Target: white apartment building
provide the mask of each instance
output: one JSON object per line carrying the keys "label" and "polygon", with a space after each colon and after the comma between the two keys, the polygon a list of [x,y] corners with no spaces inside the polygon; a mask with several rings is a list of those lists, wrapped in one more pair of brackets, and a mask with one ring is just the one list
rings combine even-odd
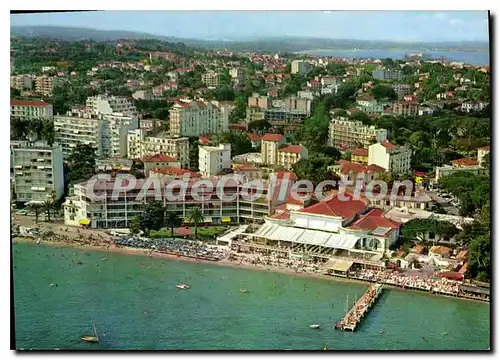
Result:
{"label": "white apartment building", "polygon": [[206,86],[210,88],[214,88],[218,86],[220,81],[220,75],[219,73],[212,70],[210,70],[202,75],[202,83],[206,85]]}
{"label": "white apartment building", "polygon": [[21,91],[24,90],[28,90],[32,89],[33,85],[33,77],[30,75],[16,75],[10,77],[10,87]]}
{"label": "white apartment building", "polygon": [[232,68],[231,70],[230,68],[229,74],[233,80],[235,85],[238,86],[242,86],[244,85],[244,81],[245,75],[243,69],[239,68]]}
{"label": "white apartment building", "polygon": [[165,154],[169,156],[174,157],[178,160],[183,168],[189,168],[189,139],[186,137],[165,133],[147,136],[147,132],[143,129],[137,129],[130,131],[129,130],[127,142],[127,154],[128,158],[133,159],[142,158],[146,156],[158,154]]}
{"label": "white apartment building", "polygon": [[302,159],[308,159],[308,151],[305,147],[297,145],[291,145],[283,148],[278,149],[278,164],[284,167],[289,170],[291,170],[293,165]]}
{"label": "white apartment building", "polygon": [[128,136],[128,132],[139,127],[138,117],[132,116],[128,116],[121,114],[92,114],[88,112],[77,111],[69,112],[65,115],[55,115],[54,120],[55,140],[60,143],[65,157],[70,155],[74,148],[79,144],[85,144],[90,145],[96,149],[96,156],[100,158],[113,157],[126,157],[128,149],[127,144]]}
{"label": "white apartment building", "polygon": [[352,121],[344,117],[338,117],[331,120],[329,131],[329,145],[337,148],[346,147],[352,148],[359,147],[367,147],[375,140],[380,142],[387,139],[387,129],[378,129],[374,126],[366,126],[360,121]]}
{"label": "white apartment building", "polygon": [[58,86],[60,84],[61,80],[58,78],[51,76],[37,76],[35,79],[35,90],[43,95],[48,96],[52,96],[53,91],[54,87]]}
{"label": "white apartment building", "polygon": [[11,107],[10,115],[12,119],[12,117],[25,119],[48,119],[52,118],[53,114],[53,105],[40,100],[25,100],[11,99],[10,103]]}
{"label": "white apartment building", "polygon": [[119,113],[132,116],[137,116],[137,110],[133,104],[130,100],[124,97],[101,95],[91,97],[87,98],[86,103],[87,110],[91,113],[96,114],[106,114]]}
{"label": "white apartment building", "polygon": [[37,202],[43,202],[49,200],[56,200],[60,199],[64,191],[64,182],[62,148],[56,144],[50,146],[45,142],[40,141],[35,143],[25,142],[16,142],[11,144],[11,159],[14,172],[14,189],[17,201],[25,203],[30,201]]}
{"label": "white apartment building", "polygon": [[294,74],[298,73],[302,75],[306,75],[309,71],[311,71],[313,67],[308,61],[302,60],[293,60],[291,64],[291,73]]}
{"label": "white apartment building", "polygon": [[231,169],[231,144],[219,144],[219,146],[199,146],[199,172],[204,176],[210,177],[214,176],[218,174],[224,169]]}
{"label": "white apartment building", "polygon": [[222,105],[218,107],[211,103],[198,100],[180,100],[173,105],[172,109],[169,110],[169,128],[171,133],[177,135],[193,137],[208,134],[215,134],[228,131],[229,122],[227,105]]}
{"label": "white apartment building", "polygon": [[386,140],[373,144],[368,147],[368,165],[377,165],[385,169],[390,173],[398,175],[407,173],[411,171],[411,150],[403,146],[396,146],[390,143]]}
{"label": "white apartment building", "polygon": [[269,133],[264,135],[261,139],[261,162],[264,164],[275,165],[279,163],[279,155],[278,151],[280,146],[286,143],[286,140],[284,136],[280,134],[273,134]]}
{"label": "white apartment building", "polygon": [[477,159],[477,161],[480,167],[482,167],[483,166],[484,158],[485,155],[490,153],[490,147],[489,145],[484,147],[478,148]]}

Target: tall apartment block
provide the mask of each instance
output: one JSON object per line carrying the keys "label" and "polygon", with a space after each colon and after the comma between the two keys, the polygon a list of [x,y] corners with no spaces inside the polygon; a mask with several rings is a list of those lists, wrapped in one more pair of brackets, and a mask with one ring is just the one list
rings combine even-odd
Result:
{"label": "tall apartment block", "polygon": [[189,168],[189,139],[178,135],[174,135],[167,132],[153,135],[147,135],[147,131],[143,129],[137,129],[128,132],[127,147],[128,158],[133,159],[141,158],[145,156],[160,154],[165,154],[169,156],[174,157],[178,160],[183,168]]}
{"label": "tall apartment block", "polygon": [[378,129],[374,126],[366,126],[360,121],[352,121],[347,118],[339,117],[331,120],[329,131],[329,145],[335,147],[340,148],[349,147],[347,148],[367,147],[375,141],[383,141],[387,139],[387,129]]}
{"label": "tall apartment block", "polygon": [[170,118],[169,117],[170,133],[182,136],[195,137],[207,134],[215,134],[228,131],[229,117],[227,106],[222,104],[218,107],[211,103],[198,100],[180,100],[173,105],[169,112]]}
{"label": "tall apartment block", "polygon": [[61,146],[55,144],[50,146],[45,142],[40,141],[35,143],[25,142],[11,142],[11,158],[13,170],[14,188],[17,201],[24,203],[31,202],[43,202],[49,200],[56,200],[60,199],[64,191],[63,159]]}

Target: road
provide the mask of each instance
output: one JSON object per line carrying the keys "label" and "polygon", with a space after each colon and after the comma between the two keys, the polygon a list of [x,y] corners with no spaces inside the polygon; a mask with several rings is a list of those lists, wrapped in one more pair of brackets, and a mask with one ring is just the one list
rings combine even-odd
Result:
{"label": "road", "polygon": [[458,216],[459,212],[458,208],[454,206],[450,203],[451,199],[445,199],[439,196],[437,192],[428,190],[427,189],[426,193],[431,199],[440,205],[447,213],[447,214],[452,215]]}

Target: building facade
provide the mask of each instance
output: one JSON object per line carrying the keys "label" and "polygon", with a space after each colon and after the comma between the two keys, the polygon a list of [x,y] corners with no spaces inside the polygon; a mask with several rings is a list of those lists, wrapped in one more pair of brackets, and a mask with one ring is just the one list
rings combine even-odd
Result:
{"label": "building facade", "polygon": [[302,159],[308,159],[308,151],[305,147],[297,145],[292,145],[278,149],[278,165],[279,165],[291,171],[293,165]]}
{"label": "building facade", "polygon": [[199,172],[204,176],[210,177],[218,175],[222,170],[227,169],[231,169],[231,144],[221,144],[218,146],[199,146]]}
{"label": "building facade", "polygon": [[17,201],[25,203],[30,202],[44,202],[48,200],[59,200],[64,192],[63,156],[61,147],[56,144],[50,146],[44,142],[29,143],[29,142],[11,144],[11,154],[12,164],[14,171],[14,189]]}
{"label": "building facade", "polygon": [[242,68],[232,68],[229,72],[229,74],[233,80],[234,84],[237,86],[244,86],[245,74]]}
{"label": "building facade", "polygon": [[52,96],[54,87],[58,86],[60,83],[60,79],[50,76],[37,76],[35,79],[35,90],[39,93],[46,96]]}
{"label": "building facade", "polygon": [[153,135],[147,135],[146,131],[142,129],[137,129],[128,132],[127,153],[128,158],[133,159],[141,158],[145,156],[159,154],[165,154],[169,156],[174,157],[178,160],[183,168],[189,168],[189,139],[186,137],[182,137],[177,135],[173,135],[169,133],[164,133]]}
{"label": "building facade", "polygon": [[286,140],[284,136],[280,134],[268,134],[270,133],[264,135],[261,139],[261,162],[264,164],[274,165],[278,164],[279,158],[279,153],[278,151],[280,146],[286,143]]}
{"label": "building facade", "polygon": [[87,98],[86,103],[86,107],[88,112],[95,114],[105,114],[120,113],[126,115],[133,116],[137,116],[137,110],[133,104],[130,100],[124,97],[116,96],[99,95]]}
{"label": "building facade", "polygon": [[384,81],[391,80],[400,80],[402,79],[402,75],[401,71],[397,70],[389,70],[379,69],[377,70],[373,70],[372,75],[375,80],[380,80]]}
{"label": "building facade", "polygon": [[54,126],[55,140],[61,145],[64,156],[69,156],[75,147],[79,144],[85,144],[90,145],[96,149],[96,156],[100,158],[113,157],[127,157],[127,149],[128,131],[139,128],[138,118],[134,116],[128,116],[121,114],[93,114],[88,112],[72,110],[65,115],[56,115],[54,118]]}
{"label": "building facade", "polygon": [[368,151],[368,165],[376,165],[385,169],[392,174],[405,174],[411,171],[411,150],[403,146],[395,146],[386,140],[369,146]]}
{"label": "building facade", "polygon": [[11,99],[10,106],[10,114],[11,118],[17,118],[29,120],[36,119],[51,119],[53,116],[53,105],[40,100],[25,100]]}
{"label": "building facade", "polygon": [[216,134],[228,131],[229,121],[229,116],[227,106],[222,104],[218,107],[211,103],[198,100],[182,100],[175,103],[169,111],[170,116],[169,118],[170,132],[177,135],[193,137],[208,134]]}
{"label": "building facade", "polygon": [[400,116],[411,117],[418,116],[420,107],[418,101],[405,101],[403,102],[395,102],[393,106],[393,115]]}
{"label": "building facade", "polygon": [[359,146],[367,147],[374,141],[384,141],[387,137],[387,131],[384,129],[378,129],[374,126],[366,126],[360,121],[352,121],[347,118],[339,117],[331,120],[329,131],[329,145],[335,147],[340,148],[344,147],[355,148]]}
{"label": "building facade", "polygon": [[291,64],[291,73],[293,74],[297,74],[305,75],[310,71],[311,71],[313,67],[308,61],[302,60],[293,60]]}
{"label": "building facade", "polygon": [[206,85],[207,87],[211,88],[215,88],[219,85],[220,81],[220,75],[219,73],[212,70],[210,70],[202,75],[202,83]]}
{"label": "building facade", "polygon": [[16,75],[10,77],[10,87],[21,91],[26,90],[31,90],[33,86],[33,77],[29,75]]}

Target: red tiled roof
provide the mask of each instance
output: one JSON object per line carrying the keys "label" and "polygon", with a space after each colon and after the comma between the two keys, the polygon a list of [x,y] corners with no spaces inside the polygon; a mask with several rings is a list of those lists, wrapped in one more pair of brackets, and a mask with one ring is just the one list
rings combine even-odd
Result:
{"label": "red tiled roof", "polygon": [[393,230],[398,228],[401,225],[395,222],[382,216],[382,210],[378,209],[374,209],[363,215],[360,215],[359,219],[358,219],[349,226],[349,228],[356,229],[360,229],[373,231],[380,227],[389,228]]}
{"label": "red tiled roof", "polygon": [[487,146],[486,146],[478,148],[478,150],[486,151],[490,151],[490,145],[489,145]]}
{"label": "red tiled roof", "polygon": [[448,247],[444,246],[433,246],[432,248],[431,246],[430,252],[437,254],[442,254],[440,255],[449,254],[452,252],[452,249]]}
{"label": "red tiled roof", "polygon": [[354,200],[349,193],[346,192],[342,195],[348,200],[341,200],[338,195],[327,201],[322,201],[318,203],[298,211],[304,213],[337,217],[341,217],[343,220],[351,218],[359,212],[366,209],[366,203],[360,200]]}
{"label": "red tiled roof", "polygon": [[387,170],[377,165],[373,165],[373,164],[368,166],[357,163],[344,160],[339,160],[337,163],[342,166],[341,167],[341,173],[346,175],[352,173],[375,173],[384,172]]}
{"label": "red tiled roof", "polygon": [[351,108],[347,110],[348,112],[352,113],[360,111],[362,111],[358,108]]}
{"label": "red tiled roof", "polygon": [[425,249],[425,246],[423,244],[419,244],[415,247],[414,252],[417,254],[422,254]]}
{"label": "red tiled roof", "polygon": [[261,140],[265,141],[269,141],[278,142],[284,140],[284,136],[280,134],[276,134],[268,133],[264,135],[263,135],[261,139]]}
{"label": "red tiled roof", "polygon": [[258,134],[252,133],[247,133],[250,140],[253,141],[257,141],[261,140],[261,138]]}
{"label": "red tiled roof", "polygon": [[277,179],[283,179],[286,173],[287,175],[288,173],[289,180],[296,180],[298,179],[295,173],[290,171],[280,171],[273,174],[275,175]]}
{"label": "red tiled roof", "polygon": [[353,156],[362,156],[367,157],[368,155],[368,149],[360,148],[356,148],[352,153]]}
{"label": "red tiled roof", "polygon": [[384,146],[387,150],[393,150],[398,149],[398,147],[390,143],[389,141],[385,140],[380,143],[380,144]]}
{"label": "red tiled roof", "polygon": [[168,166],[166,167],[159,167],[152,169],[153,172],[162,174],[167,175],[177,175],[182,176],[185,174],[189,174],[193,177],[200,177],[202,176],[198,173],[190,171],[190,170],[173,167]]}
{"label": "red tiled roof", "polygon": [[172,157],[165,154],[154,154],[156,155],[144,156],[141,160],[144,162],[175,162],[178,160],[174,157]]}
{"label": "red tiled roof", "polygon": [[281,152],[296,153],[300,153],[304,150],[304,146],[292,145],[290,146],[289,146],[282,148],[277,151]]}
{"label": "red tiled roof", "polygon": [[468,256],[468,250],[462,250],[457,254],[456,259],[459,260],[466,260]]}
{"label": "red tiled roof", "polygon": [[437,273],[438,276],[443,277],[454,280],[459,280],[459,281],[463,280],[464,276],[463,273],[451,271],[443,271],[445,272],[441,272]]}
{"label": "red tiled roof", "polygon": [[255,171],[259,169],[252,164],[250,163],[244,163],[242,164],[235,164],[233,167],[234,170],[239,171]]}
{"label": "red tiled roof", "polygon": [[281,220],[286,220],[290,219],[290,213],[286,212],[281,212],[283,213],[276,213],[270,216],[272,219]]}
{"label": "red tiled roof", "polygon": [[246,130],[246,125],[242,124],[229,124],[228,128],[231,130],[244,130],[242,131]]}
{"label": "red tiled roof", "polygon": [[10,104],[12,106],[29,106],[42,107],[46,107],[51,105],[41,100],[33,100],[15,99],[11,99]]}
{"label": "red tiled roof", "polygon": [[200,144],[206,144],[210,141],[208,137],[202,136],[200,136],[199,139]]}
{"label": "red tiled roof", "polygon": [[478,161],[473,159],[467,158],[461,158],[459,159],[453,160],[450,162],[454,165],[461,166],[469,166],[478,165]]}

